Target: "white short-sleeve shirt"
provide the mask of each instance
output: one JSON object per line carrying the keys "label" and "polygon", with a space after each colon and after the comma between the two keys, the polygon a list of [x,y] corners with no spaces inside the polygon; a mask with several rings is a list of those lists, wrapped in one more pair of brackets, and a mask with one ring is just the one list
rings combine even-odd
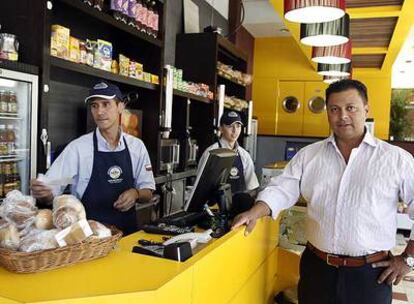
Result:
{"label": "white short-sleeve shirt", "polygon": [[[69,143],[52,165],[46,174],[47,179],[51,180],[65,178],[73,178],[72,194],[81,199],[85,191],[91,177],[93,165],[94,150],[93,141],[93,131],[76,139]],[[155,184],[150,159],[146,148],[143,142],[139,139],[122,132],[119,140],[118,145],[115,149],[111,149],[109,144],[101,134],[98,128],[96,130],[98,151],[110,153],[125,150],[124,137],[127,144],[131,158],[134,184],[137,189],[150,189],[155,190]],[[53,188],[54,195],[60,195],[66,186]]]}

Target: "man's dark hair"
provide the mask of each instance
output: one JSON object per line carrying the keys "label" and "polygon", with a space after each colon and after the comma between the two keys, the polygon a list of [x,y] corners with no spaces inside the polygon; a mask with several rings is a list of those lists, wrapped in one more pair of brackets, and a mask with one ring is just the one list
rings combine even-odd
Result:
{"label": "man's dark hair", "polygon": [[326,105],[328,102],[329,98],[331,94],[336,93],[342,92],[351,89],[355,89],[363,100],[364,104],[368,104],[368,100],[367,89],[365,85],[361,82],[356,80],[346,79],[332,83],[329,86],[326,90]]}

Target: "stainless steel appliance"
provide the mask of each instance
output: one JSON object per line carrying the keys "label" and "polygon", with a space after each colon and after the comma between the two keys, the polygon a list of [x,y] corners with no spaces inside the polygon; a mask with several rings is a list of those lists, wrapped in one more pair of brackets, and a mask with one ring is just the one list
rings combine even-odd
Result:
{"label": "stainless steel appliance", "polygon": [[161,139],[160,162],[160,170],[163,171],[170,172],[178,167],[180,158],[180,145],[178,140],[176,139]]}
{"label": "stainless steel appliance", "polygon": [[197,144],[197,141],[194,139],[189,138],[188,141],[188,149],[187,162],[187,166],[196,166],[197,164],[197,155],[199,148]]}
{"label": "stainless steel appliance", "polygon": [[1,197],[13,189],[21,190],[25,194],[29,194],[29,183],[30,179],[35,177],[36,173],[36,155],[37,133],[38,77],[37,75],[5,69],[0,67],[0,173],[1,178],[0,187]]}

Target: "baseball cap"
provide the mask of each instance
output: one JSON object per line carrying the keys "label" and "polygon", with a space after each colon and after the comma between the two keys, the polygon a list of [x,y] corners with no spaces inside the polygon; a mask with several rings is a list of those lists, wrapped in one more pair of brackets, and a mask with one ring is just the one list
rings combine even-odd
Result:
{"label": "baseball cap", "polygon": [[89,90],[89,95],[85,99],[85,103],[89,101],[89,100],[93,98],[112,99],[117,98],[122,101],[123,97],[121,92],[119,88],[115,85],[105,81],[101,81],[97,83]]}
{"label": "baseball cap", "polygon": [[224,112],[220,120],[220,125],[231,125],[235,123],[241,123],[239,124],[243,125],[240,115],[237,112],[233,111],[226,111],[228,112]]}

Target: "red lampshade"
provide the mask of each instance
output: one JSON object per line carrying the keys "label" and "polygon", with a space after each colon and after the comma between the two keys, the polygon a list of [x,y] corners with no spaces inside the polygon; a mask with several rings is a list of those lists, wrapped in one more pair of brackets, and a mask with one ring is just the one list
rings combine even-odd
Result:
{"label": "red lampshade", "polygon": [[334,64],[339,64],[350,63],[352,56],[352,44],[350,39],[347,43],[339,45],[334,46],[322,47],[312,47],[312,61],[319,63]]}
{"label": "red lampshade", "polygon": [[341,18],[345,13],[345,0],[284,0],[284,15],[286,19],[292,22],[303,23],[316,23],[332,21]]}

